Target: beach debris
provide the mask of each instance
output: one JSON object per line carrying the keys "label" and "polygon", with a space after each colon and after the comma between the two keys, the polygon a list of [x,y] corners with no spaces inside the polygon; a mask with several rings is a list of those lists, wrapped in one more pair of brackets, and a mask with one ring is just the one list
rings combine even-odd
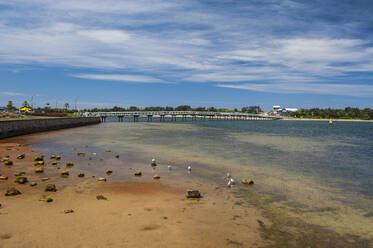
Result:
{"label": "beach debris", "polygon": [[44,156],[42,155],[34,157],[34,161],[43,161],[44,160]]}
{"label": "beach debris", "polygon": [[153,167],[157,166],[156,161],[156,160],[154,157],[151,161],[151,166]]}
{"label": "beach debris", "polygon": [[6,176],[0,176],[0,180],[8,180],[8,177]]}
{"label": "beach debris", "polygon": [[70,209],[66,210],[64,210],[64,212],[65,214],[74,213],[74,210]]}
{"label": "beach debris", "polygon": [[186,198],[200,198],[202,197],[200,191],[198,190],[187,190],[186,193]]}
{"label": "beach debris", "polygon": [[57,160],[61,160],[61,156],[59,155],[58,155],[54,158]]}
{"label": "beach debris", "polygon": [[56,155],[52,155],[51,154],[50,159],[56,159]]}
{"label": "beach debris", "polygon": [[81,178],[85,176],[85,174],[83,173],[79,173],[78,176],[79,177]]}
{"label": "beach debris", "polygon": [[24,159],[25,158],[25,154],[21,154],[17,156],[17,159]]}
{"label": "beach debris", "polygon": [[11,160],[5,160],[4,163],[4,165],[10,166],[14,164],[13,163]]}
{"label": "beach debris", "polygon": [[246,179],[242,179],[241,182],[242,184],[247,185],[253,185],[254,183],[254,181],[248,178],[244,178]]}
{"label": "beach debris", "polygon": [[97,195],[96,198],[98,200],[107,200],[107,198],[105,196],[101,195]]}
{"label": "beach debris", "polygon": [[45,191],[48,192],[56,192],[57,190],[57,189],[55,184],[49,184],[45,187]]}
{"label": "beach debris", "polygon": [[106,178],[102,177],[100,177],[99,176],[98,181],[105,181],[106,183]]}
{"label": "beach debris", "polygon": [[73,167],[74,165],[74,163],[70,161],[67,161],[66,163],[66,167]]}
{"label": "beach debris", "polygon": [[67,170],[62,170],[61,172],[61,176],[65,176],[63,177],[69,176],[69,171]]}
{"label": "beach debris", "polygon": [[141,176],[142,174],[141,170],[136,170],[134,174],[136,176]]}
{"label": "beach debris", "polygon": [[35,169],[35,173],[43,173],[44,171],[45,170],[41,167]]}
{"label": "beach debris", "polygon": [[38,166],[44,165],[44,161],[38,161],[33,165]]}
{"label": "beach debris", "polygon": [[30,186],[33,187],[37,185],[37,183],[35,182],[30,182]]}
{"label": "beach debris", "polygon": [[111,150],[107,149],[106,152],[111,152]]}
{"label": "beach debris", "polygon": [[25,177],[20,177],[16,178],[15,182],[19,184],[24,184],[28,182],[28,179]]}
{"label": "beach debris", "polygon": [[188,172],[191,172],[192,168],[193,167],[189,166],[187,168]]}
{"label": "beach debris", "polygon": [[47,178],[41,178],[41,181],[44,182],[49,180],[49,178],[45,177]]}
{"label": "beach debris", "polygon": [[9,188],[6,190],[5,196],[13,196],[21,194],[21,192],[15,188],[13,187]]}
{"label": "beach debris", "polygon": [[153,179],[160,179],[160,176],[158,174],[154,174],[156,175],[153,175]]}
{"label": "beach debris", "polygon": [[106,173],[107,175],[111,175],[113,172],[113,171],[109,169],[105,171],[107,172]]}
{"label": "beach debris", "polygon": [[23,172],[19,172],[14,174],[16,177],[21,176],[26,174],[26,172],[22,171]]}
{"label": "beach debris", "polygon": [[77,156],[84,157],[85,157],[86,154],[83,152],[79,152],[78,151]]}
{"label": "beach debris", "polygon": [[117,155],[114,157],[118,158],[121,156]]}
{"label": "beach debris", "polygon": [[170,165],[168,165],[168,170],[172,170],[172,166]]}

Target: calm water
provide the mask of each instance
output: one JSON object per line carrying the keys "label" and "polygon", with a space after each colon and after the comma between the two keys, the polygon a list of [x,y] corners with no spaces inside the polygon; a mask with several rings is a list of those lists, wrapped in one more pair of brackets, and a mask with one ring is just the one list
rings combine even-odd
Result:
{"label": "calm water", "polygon": [[[62,152],[65,158],[81,161],[78,168],[98,174],[103,172],[105,168],[114,168],[118,171],[112,180],[134,180],[130,169],[139,168],[151,175],[149,165],[151,157],[156,157],[161,165],[157,169],[166,183],[193,186],[213,183],[220,189],[228,191],[237,197],[256,205],[275,223],[274,227],[280,229],[287,225],[295,227],[305,235],[320,232],[336,239],[347,240],[341,246],[355,243],[356,247],[369,247],[367,240],[373,239],[373,123],[353,122],[338,122],[330,127],[327,122],[309,121],[198,121],[181,123],[109,122],[94,126],[51,132],[47,135],[30,135],[28,141],[36,148],[51,154],[57,150]],[[247,176],[255,180],[255,186],[248,189],[238,185],[230,189],[226,188],[223,178],[228,170],[237,181]],[[85,158],[76,158],[76,151],[97,152],[98,156],[89,160]],[[193,166],[192,174],[188,175],[185,169],[188,164]],[[172,173],[167,172],[166,164],[175,165]],[[120,154],[120,159],[113,158],[113,154]],[[284,231],[271,238],[277,239]],[[110,149],[112,153],[105,153],[105,149]]]}

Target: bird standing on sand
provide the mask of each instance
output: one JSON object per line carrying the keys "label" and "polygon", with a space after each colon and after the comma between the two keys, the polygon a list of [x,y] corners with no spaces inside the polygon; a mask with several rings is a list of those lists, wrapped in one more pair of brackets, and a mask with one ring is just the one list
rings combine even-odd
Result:
{"label": "bird standing on sand", "polygon": [[172,168],[172,166],[170,165],[168,165],[168,170],[171,170]]}
{"label": "bird standing on sand", "polygon": [[191,172],[192,169],[191,166],[188,166],[187,168],[188,172]]}

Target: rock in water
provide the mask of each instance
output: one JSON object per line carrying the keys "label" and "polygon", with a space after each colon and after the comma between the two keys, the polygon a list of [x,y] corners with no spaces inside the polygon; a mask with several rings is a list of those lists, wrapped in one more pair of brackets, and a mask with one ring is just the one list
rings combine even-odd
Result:
{"label": "rock in water", "polygon": [[17,159],[24,159],[25,158],[25,154],[21,154],[17,156]]}
{"label": "rock in water", "polygon": [[25,177],[20,177],[16,178],[15,182],[20,184],[24,184],[28,182],[28,179]]}
{"label": "rock in water", "polygon": [[98,200],[107,200],[107,198],[105,196],[101,195],[97,195],[96,198]]}
{"label": "rock in water", "polygon": [[43,173],[44,171],[45,170],[41,167],[35,169],[35,173]]}
{"label": "rock in water", "polygon": [[154,174],[156,175],[153,175],[153,179],[160,179],[160,176],[158,174]]}
{"label": "rock in water", "polygon": [[44,160],[44,156],[40,155],[42,156],[36,156],[34,159],[34,161],[43,161]]}
{"label": "rock in water", "polygon": [[5,196],[13,196],[21,194],[21,192],[15,188],[8,188],[6,191]]}
{"label": "rock in water", "polygon": [[45,189],[46,192],[56,192],[57,190],[56,185],[54,184],[50,184],[46,186]]}
{"label": "rock in water", "polygon": [[136,176],[141,176],[142,174],[143,173],[139,170],[135,170],[137,171],[133,174]]}
{"label": "rock in water", "polygon": [[83,152],[79,152],[78,151],[77,156],[84,157],[85,157],[85,153]]}
{"label": "rock in water", "polygon": [[186,193],[186,197],[189,198],[200,198],[202,197],[200,191],[198,190],[188,190]]}
{"label": "rock in water", "polygon": [[253,185],[254,184],[253,180],[252,180],[248,178],[244,178],[246,179],[242,179],[241,182],[242,184],[247,185]]}

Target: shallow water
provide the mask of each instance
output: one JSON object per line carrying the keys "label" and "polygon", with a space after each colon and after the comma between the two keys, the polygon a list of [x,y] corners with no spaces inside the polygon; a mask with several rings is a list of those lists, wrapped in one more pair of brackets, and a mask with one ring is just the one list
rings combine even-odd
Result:
{"label": "shallow water", "polygon": [[[263,227],[263,232],[269,231],[272,235],[264,237],[281,243],[295,238],[294,232],[304,233],[297,236],[305,245],[328,246],[322,239],[329,240],[338,239],[340,243],[336,247],[368,247],[373,237],[373,123],[355,122],[337,122],[331,126],[325,121],[220,121],[206,121],[166,123],[128,122],[109,122],[93,126],[50,132],[46,135],[40,134],[25,136],[26,142],[32,144],[34,148],[47,153],[62,152],[64,159],[76,162],[81,170],[87,171],[98,176],[104,175],[105,168],[113,168],[116,172],[110,180],[117,181],[130,181],[139,180],[132,176],[134,169],[142,169],[145,175],[142,180],[150,179],[153,173],[160,174],[164,183],[195,187],[213,183],[218,187],[261,208],[266,216],[270,217],[274,224],[272,228]],[[255,182],[255,187],[246,188],[238,184],[232,188],[225,188],[224,176],[229,170],[237,181],[250,176]],[[152,157],[156,157],[159,165],[154,172],[149,165]],[[78,158],[75,152],[87,152],[86,158]],[[189,165],[193,166],[192,173],[188,174],[185,168]],[[167,169],[167,164],[172,164],[174,168],[170,173]],[[311,238],[322,230],[319,240]],[[114,154],[119,154],[121,158],[115,159]],[[89,155],[95,151],[97,156]],[[282,231],[277,233],[275,228]],[[108,148],[112,152],[105,152]]]}

